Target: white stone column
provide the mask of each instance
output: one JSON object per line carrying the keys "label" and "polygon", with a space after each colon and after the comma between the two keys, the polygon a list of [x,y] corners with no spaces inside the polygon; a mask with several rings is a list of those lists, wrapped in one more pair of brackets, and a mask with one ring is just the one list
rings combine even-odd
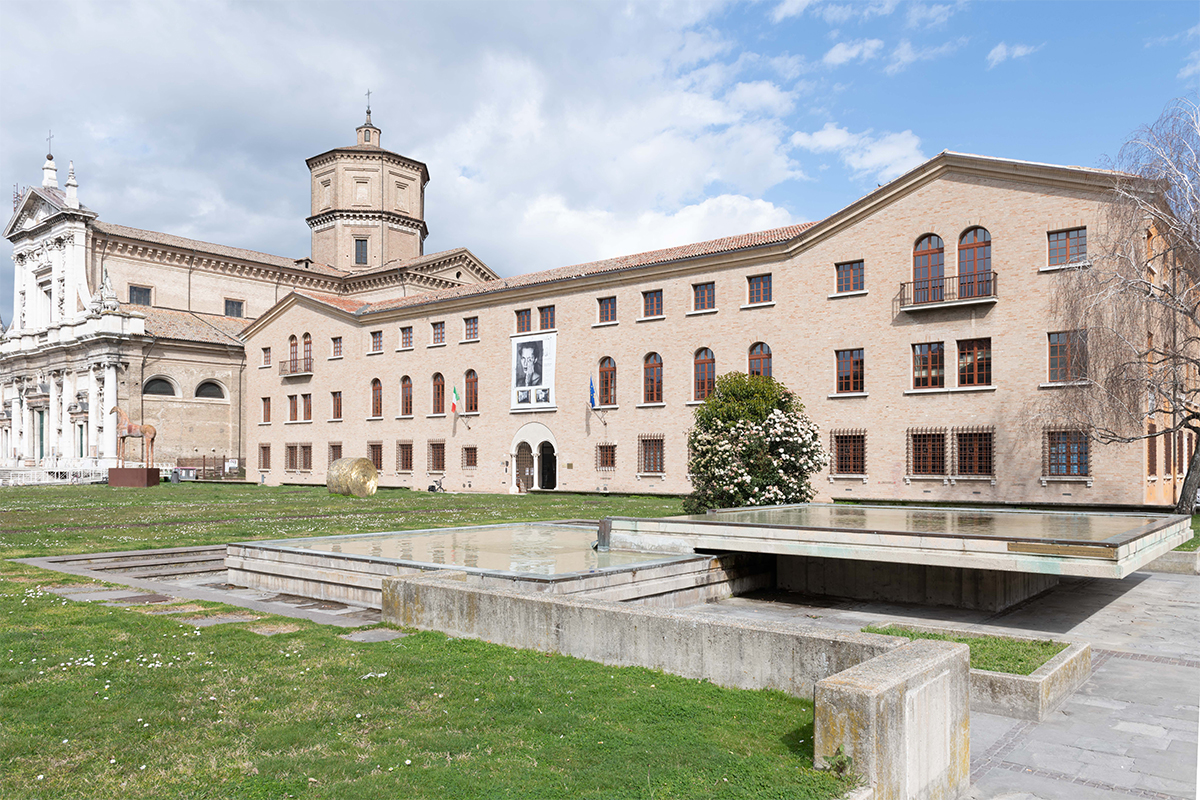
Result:
{"label": "white stone column", "polygon": [[98,378],[94,367],[89,366],[87,374],[88,386],[88,399],[87,432],[84,457],[90,457],[92,446],[96,447],[97,457],[99,456],[99,442],[98,435],[99,423],[102,413],[99,392]]}
{"label": "white stone column", "polygon": [[42,450],[44,455],[43,461],[47,463],[53,462],[58,441],[58,420],[59,402],[56,373],[52,372],[47,372],[49,397],[46,416],[46,427],[43,433],[44,439]]}
{"label": "white stone column", "polygon": [[116,413],[109,413],[117,404],[117,364],[115,359],[104,362],[103,366],[104,372],[103,386],[104,390],[102,405],[105,423],[102,454],[106,458],[115,459],[117,452],[117,430],[118,422]]}
{"label": "white stone column", "polygon": [[61,430],[59,436],[59,457],[70,458],[75,455],[74,436],[74,427],[72,423],[69,408],[74,399],[75,385],[75,375],[71,372],[64,369],[62,381],[62,389],[60,415]]}
{"label": "white stone column", "polygon": [[21,439],[23,432],[23,416],[24,412],[21,401],[21,383],[14,383],[14,395],[11,401],[11,422],[10,451],[3,455],[7,458],[12,458],[16,459],[20,457],[22,444]]}
{"label": "white stone column", "polygon": [[35,445],[36,431],[34,421],[36,415],[22,396],[21,404],[22,410],[22,423],[24,434],[22,449],[22,459],[33,459],[36,452]]}

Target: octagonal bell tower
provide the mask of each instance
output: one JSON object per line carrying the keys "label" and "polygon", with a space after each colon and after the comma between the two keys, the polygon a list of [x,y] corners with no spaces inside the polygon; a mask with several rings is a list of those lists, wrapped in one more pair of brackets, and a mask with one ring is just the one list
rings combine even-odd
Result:
{"label": "octagonal bell tower", "polygon": [[424,219],[424,188],[429,179],[427,165],[381,148],[381,129],[373,125],[368,107],[365,122],[357,128],[356,145],[336,148],[306,160],[311,176],[311,216],[307,218],[312,234],[312,261],[345,270],[364,271],[410,260],[422,255],[427,231]]}

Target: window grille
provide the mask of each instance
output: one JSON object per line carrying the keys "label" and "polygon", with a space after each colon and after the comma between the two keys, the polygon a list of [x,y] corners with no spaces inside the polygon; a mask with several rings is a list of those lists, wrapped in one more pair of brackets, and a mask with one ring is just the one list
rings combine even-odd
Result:
{"label": "window grille", "polygon": [[616,443],[598,443],[596,447],[596,467],[597,471],[614,471],[616,468]]}
{"label": "window grille", "polygon": [[427,458],[428,468],[430,472],[445,472],[445,440],[430,440],[428,443],[428,453]]}
{"label": "window grille", "polygon": [[397,469],[398,472],[413,472],[413,444],[411,440],[405,441],[397,441],[396,457]]}
{"label": "window grille", "polygon": [[1046,430],[1043,439],[1043,474],[1048,476],[1083,477],[1090,476],[1090,464],[1089,441],[1087,432],[1079,430],[1052,430]]}
{"label": "window grille", "polygon": [[328,464],[332,465],[332,463],[342,458],[342,446],[341,442],[330,442],[328,445]]}
{"label": "window grille", "polygon": [[907,456],[908,474],[915,476],[947,476],[946,441],[946,430],[942,428],[916,428],[907,430]]}
{"label": "window grille", "polygon": [[261,470],[271,470],[271,446],[268,444],[261,444],[259,447],[259,463],[258,468]]}
{"label": "window grille", "polygon": [[478,451],[477,446],[472,445],[462,447],[462,468],[468,470],[476,469],[478,465]]}
{"label": "window grille", "polygon": [[832,474],[845,475],[866,475],[866,429],[854,429],[852,430],[833,430],[830,434],[830,448],[832,455],[830,469]]}
{"label": "window grille", "polygon": [[368,442],[367,448],[368,450],[368,456],[377,471],[382,471],[383,467],[383,447],[382,442]]}
{"label": "window grille", "polygon": [[975,477],[990,477],[995,475],[994,452],[994,429],[988,425],[983,427],[953,428],[954,455],[954,467],[952,473],[956,475]]}
{"label": "window grille", "polygon": [[663,474],[665,470],[665,436],[661,434],[651,434],[649,435],[639,435],[639,459],[638,472],[644,474]]}

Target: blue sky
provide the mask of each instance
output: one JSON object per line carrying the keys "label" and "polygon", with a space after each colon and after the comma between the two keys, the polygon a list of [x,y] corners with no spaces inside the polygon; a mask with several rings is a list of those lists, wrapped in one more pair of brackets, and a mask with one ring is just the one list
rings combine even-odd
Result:
{"label": "blue sky", "polygon": [[[108,221],[294,257],[309,254],[307,157],[353,141],[368,87],[385,147],[428,163],[432,179],[427,191],[428,251],[467,246],[502,276],[821,218],[943,149],[1054,163],[1099,166],[1138,126],[1152,122],[1170,100],[1200,87],[1200,12],[1195,2],[730,2],[342,3],[25,3],[0,3],[0,172],[7,185],[39,184],[48,128],[61,172],[74,160],[82,201]],[[12,319],[12,264],[8,254],[0,262],[0,319]]]}

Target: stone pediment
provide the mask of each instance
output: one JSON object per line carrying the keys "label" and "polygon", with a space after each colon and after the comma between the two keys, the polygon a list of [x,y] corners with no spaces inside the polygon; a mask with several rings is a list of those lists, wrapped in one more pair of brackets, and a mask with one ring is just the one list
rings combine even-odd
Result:
{"label": "stone pediment", "polygon": [[68,209],[65,202],[65,196],[61,190],[42,187],[29,187],[19,202],[14,213],[5,229],[4,237],[10,240],[24,232],[34,230],[58,215],[66,211],[83,214],[94,218],[94,213],[82,206],[78,209]]}

